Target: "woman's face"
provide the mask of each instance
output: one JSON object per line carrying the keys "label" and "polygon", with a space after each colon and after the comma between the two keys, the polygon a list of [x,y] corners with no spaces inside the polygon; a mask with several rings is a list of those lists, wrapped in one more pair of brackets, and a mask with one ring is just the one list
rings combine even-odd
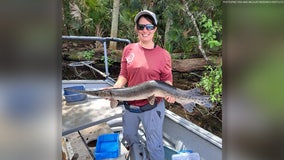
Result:
{"label": "woman's face", "polygon": [[[150,29],[152,29],[151,22],[149,22],[146,18],[142,17],[141,17],[138,22],[138,27],[137,27],[136,28],[137,31],[139,40],[143,42],[152,41],[157,28],[155,26],[153,30]],[[139,28],[139,24],[141,30],[137,29],[137,28]],[[144,25],[148,25],[149,26],[146,26]],[[144,26],[144,27],[143,29],[143,24]]]}

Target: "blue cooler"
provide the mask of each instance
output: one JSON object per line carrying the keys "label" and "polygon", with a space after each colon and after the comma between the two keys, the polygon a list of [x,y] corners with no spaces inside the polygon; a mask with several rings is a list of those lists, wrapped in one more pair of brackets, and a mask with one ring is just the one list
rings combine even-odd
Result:
{"label": "blue cooler", "polygon": [[85,91],[85,87],[83,86],[71,86],[73,87],[68,87],[64,88],[64,94],[66,102],[69,103],[84,101],[87,97],[87,95],[85,94],[80,93],[76,92],[74,92],[66,90],[67,89],[80,90]]}
{"label": "blue cooler", "polygon": [[96,147],[94,153],[96,160],[99,160],[107,158],[116,158],[120,156],[120,145],[119,134],[117,133],[113,133],[115,134],[103,134],[98,137]]}

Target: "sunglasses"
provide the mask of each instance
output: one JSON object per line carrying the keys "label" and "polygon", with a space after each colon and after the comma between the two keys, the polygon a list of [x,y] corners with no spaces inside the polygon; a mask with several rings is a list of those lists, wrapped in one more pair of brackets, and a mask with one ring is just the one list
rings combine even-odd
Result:
{"label": "sunglasses", "polygon": [[141,24],[137,24],[137,29],[140,30],[144,30],[145,26],[147,30],[154,30],[155,28],[155,26],[151,24],[147,24],[145,25]]}

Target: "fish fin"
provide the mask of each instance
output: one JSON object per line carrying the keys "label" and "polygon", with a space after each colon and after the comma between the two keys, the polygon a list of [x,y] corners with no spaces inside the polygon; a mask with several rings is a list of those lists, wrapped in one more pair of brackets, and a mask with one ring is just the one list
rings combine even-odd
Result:
{"label": "fish fin", "polygon": [[148,97],[148,101],[150,105],[154,105],[155,101],[155,95],[151,95],[153,96]]}
{"label": "fish fin", "polygon": [[118,101],[114,99],[110,99],[110,104],[111,108],[114,108],[118,106]]}
{"label": "fish fin", "polygon": [[187,111],[192,112],[193,109],[196,105],[197,104],[203,107],[210,108],[214,107],[213,106],[213,105],[210,101],[210,96],[204,96],[200,95],[202,96],[192,96],[191,99],[192,99],[191,102],[187,103],[180,103]]}
{"label": "fish fin", "polygon": [[189,103],[183,105],[184,109],[188,111],[188,112],[192,112],[194,108],[195,107],[196,107],[195,103],[193,102]]}
{"label": "fish fin", "polygon": [[210,101],[210,96],[197,96],[196,101],[196,103],[200,105],[201,106],[208,108],[212,108],[213,106],[213,105]]}

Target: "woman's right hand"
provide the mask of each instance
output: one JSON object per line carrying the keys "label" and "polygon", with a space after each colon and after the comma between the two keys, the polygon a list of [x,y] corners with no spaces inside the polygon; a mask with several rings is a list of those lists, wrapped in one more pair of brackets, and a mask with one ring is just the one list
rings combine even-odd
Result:
{"label": "woman's right hand", "polygon": [[113,88],[121,88],[125,86],[127,82],[127,79],[122,76],[119,76],[117,81],[116,82],[113,86]]}
{"label": "woman's right hand", "polygon": [[[114,86],[111,86],[107,87],[101,89],[104,90],[105,90],[117,88],[122,88],[116,85],[112,85]],[[109,98],[105,98],[106,100],[110,100],[111,101],[113,99]]]}

